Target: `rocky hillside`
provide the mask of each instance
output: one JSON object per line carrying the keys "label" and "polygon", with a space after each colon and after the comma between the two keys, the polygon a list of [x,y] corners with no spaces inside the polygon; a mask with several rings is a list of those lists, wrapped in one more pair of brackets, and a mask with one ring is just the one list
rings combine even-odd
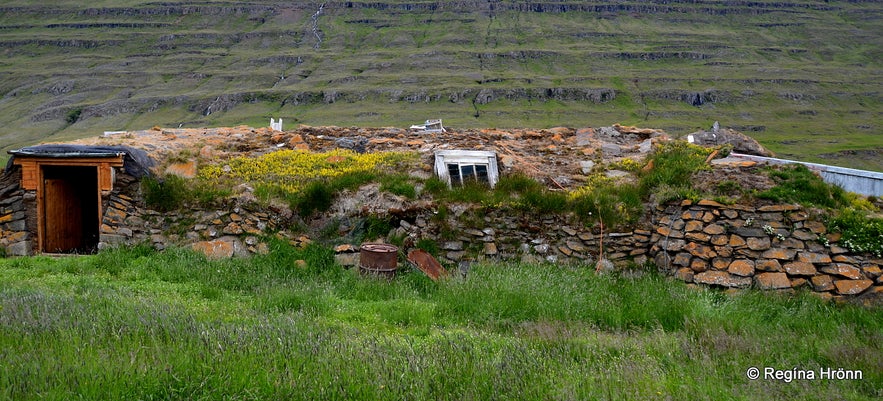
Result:
{"label": "rocky hillside", "polygon": [[870,1],[715,2],[693,1],[492,1],[419,2],[409,1],[336,2],[216,1],[188,2],[96,1],[32,2],[12,0],[0,8],[0,148],[6,150],[43,140],[83,137],[110,130],[267,124],[270,117],[281,117],[289,124],[405,127],[428,118],[442,118],[453,127],[507,127],[602,126],[614,123],[657,127],[676,136],[717,121],[749,134],[781,156],[883,171],[883,137],[879,136],[881,73],[879,65],[883,5]]}

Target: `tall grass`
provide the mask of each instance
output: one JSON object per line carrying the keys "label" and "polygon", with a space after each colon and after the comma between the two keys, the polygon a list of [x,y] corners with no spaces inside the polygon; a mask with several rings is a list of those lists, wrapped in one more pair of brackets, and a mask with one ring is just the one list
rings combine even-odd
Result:
{"label": "tall grass", "polygon": [[[183,249],[156,252],[147,247],[117,249],[82,258],[0,259],[0,399],[479,399],[868,399],[878,396],[883,384],[881,339],[883,311],[824,302],[808,294],[785,295],[750,292],[730,296],[714,290],[690,288],[652,273],[595,276],[592,268],[563,268],[550,265],[477,265],[466,276],[435,283],[418,272],[406,271],[391,281],[366,278],[335,265],[329,250],[314,246],[298,249],[273,241],[269,255],[215,262]],[[863,381],[750,381],[743,375],[750,366],[816,369],[823,367],[863,370]]]}

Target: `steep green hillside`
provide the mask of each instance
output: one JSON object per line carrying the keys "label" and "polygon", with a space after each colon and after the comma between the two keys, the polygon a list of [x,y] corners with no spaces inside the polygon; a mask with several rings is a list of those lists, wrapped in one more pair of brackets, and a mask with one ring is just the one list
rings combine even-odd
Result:
{"label": "steep green hillside", "polygon": [[430,118],[442,118],[452,127],[498,127],[601,126],[616,123],[662,128],[673,134],[688,133],[718,121],[755,137],[781,156],[883,171],[883,134],[881,130],[883,71],[883,1],[791,1],[787,2],[686,0],[620,1],[407,1],[299,2],[249,1],[160,2],[83,0],[36,2],[6,1],[0,11],[0,149],[5,150],[46,139],[64,139],[98,134],[102,131],[169,126],[267,125],[270,117],[283,117],[287,124],[382,126],[406,126]]}

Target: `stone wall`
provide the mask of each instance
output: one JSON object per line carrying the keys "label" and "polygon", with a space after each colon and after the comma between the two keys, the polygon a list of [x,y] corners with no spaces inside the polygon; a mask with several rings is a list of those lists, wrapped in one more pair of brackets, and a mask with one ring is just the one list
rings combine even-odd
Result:
{"label": "stone wall", "polygon": [[[533,214],[494,210],[470,209],[463,205],[453,205],[447,216],[440,218],[433,212],[421,214],[417,217],[401,219],[397,228],[391,236],[408,237],[414,242],[420,239],[429,239],[437,244],[442,262],[454,263],[466,260],[486,259],[505,260],[518,260],[526,262],[548,262],[560,264],[590,264],[596,262],[602,240],[600,231],[589,229],[571,214],[538,216]],[[647,255],[652,232],[641,229],[627,232],[603,233],[604,258],[620,264],[635,263],[640,265],[649,261]]]}
{"label": "stone wall", "polygon": [[[618,265],[654,263],[657,267],[685,282],[722,287],[782,290],[804,287],[829,297],[883,294],[882,260],[854,254],[837,245],[838,236],[827,232],[825,225],[802,207],[794,205],[745,206],[729,205],[704,200],[694,203],[688,201],[656,208],[650,216],[647,228],[624,232],[604,233],[604,257]],[[447,213],[441,215],[432,208],[416,209],[408,215],[389,216],[397,226],[389,235],[405,239],[406,246],[412,246],[421,240],[430,240],[438,246],[441,260],[450,264],[479,259],[570,264],[595,264],[603,239],[598,230],[587,227],[572,215],[546,215],[470,208],[464,205],[449,205]],[[248,190],[209,209],[190,209],[173,213],[161,213],[147,208],[143,201],[139,181],[118,169],[113,190],[102,198],[103,212],[99,248],[123,244],[149,243],[160,249],[170,245],[189,245],[215,258],[268,252],[267,245],[260,242],[260,237],[271,231],[297,245],[311,240],[306,236],[286,231],[292,222],[292,212],[286,207],[259,205]],[[36,218],[35,193],[19,189],[20,170],[14,169],[0,177],[0,246],[9,256],[34,254]]]}
{"label": "stone wall", "polygon": [[16,256],[30,255],[33,251],[34,241],[33,235],[27,228],[35,226],[36,215],[30,217],[28,210],[35,210],[35,194],[26,192],[20,188],[21,174],[21,169],[17,168],[7,173],[0,175],[0,249],[4,250],[7,255]]}
{"label": "stone wall", "polygon": [[649,253],[658,267],[667,271],[684,282],[733,288],[745,288],[753,286],[761,289],[778,290],[806,287],[829,297],[851,296],[883,293],[883,278],[881,274],[881,260],[859,255],[850,254],[848,250],[837,245],[838,235],[826,232],[826,226],[801,206],[793,205],[774,205],[755,207],[736,205],[724,205],[704,199],[694,204],[689,201],[656,209]]}
{"label": "stone wall", "polygon": [[[223,200],[213,207],[164,213],[148,208],[143,201],[139,181],[119,171],[112,193],[105,198],[104,214],[101,227],[99,248],[105,248],[121,244],[132,244],[149,243],[159,250],[171,245],[190,245],[214,258],[220,257],[243,256],[267,251],[267,246],[259,242],[258,238],[268,232],[272,232],[285,227],[292,215],[290,209],[273,207],[263,208],[251,199],[233,198]],[[293,241],[303,240],[296,236]]]}

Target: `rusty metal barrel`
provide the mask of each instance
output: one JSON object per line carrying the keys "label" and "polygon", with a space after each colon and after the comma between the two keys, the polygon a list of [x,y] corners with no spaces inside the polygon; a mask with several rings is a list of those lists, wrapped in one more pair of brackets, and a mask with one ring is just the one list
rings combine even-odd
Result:
{"label": "rusty metal barrel", "polygon": [[360,250],[360,260],[359,262],[360,272],[364,274],[370,274],[387,277],[393,277],[397,271],[398,249],[395,245],[370,243],[361,245]]}

